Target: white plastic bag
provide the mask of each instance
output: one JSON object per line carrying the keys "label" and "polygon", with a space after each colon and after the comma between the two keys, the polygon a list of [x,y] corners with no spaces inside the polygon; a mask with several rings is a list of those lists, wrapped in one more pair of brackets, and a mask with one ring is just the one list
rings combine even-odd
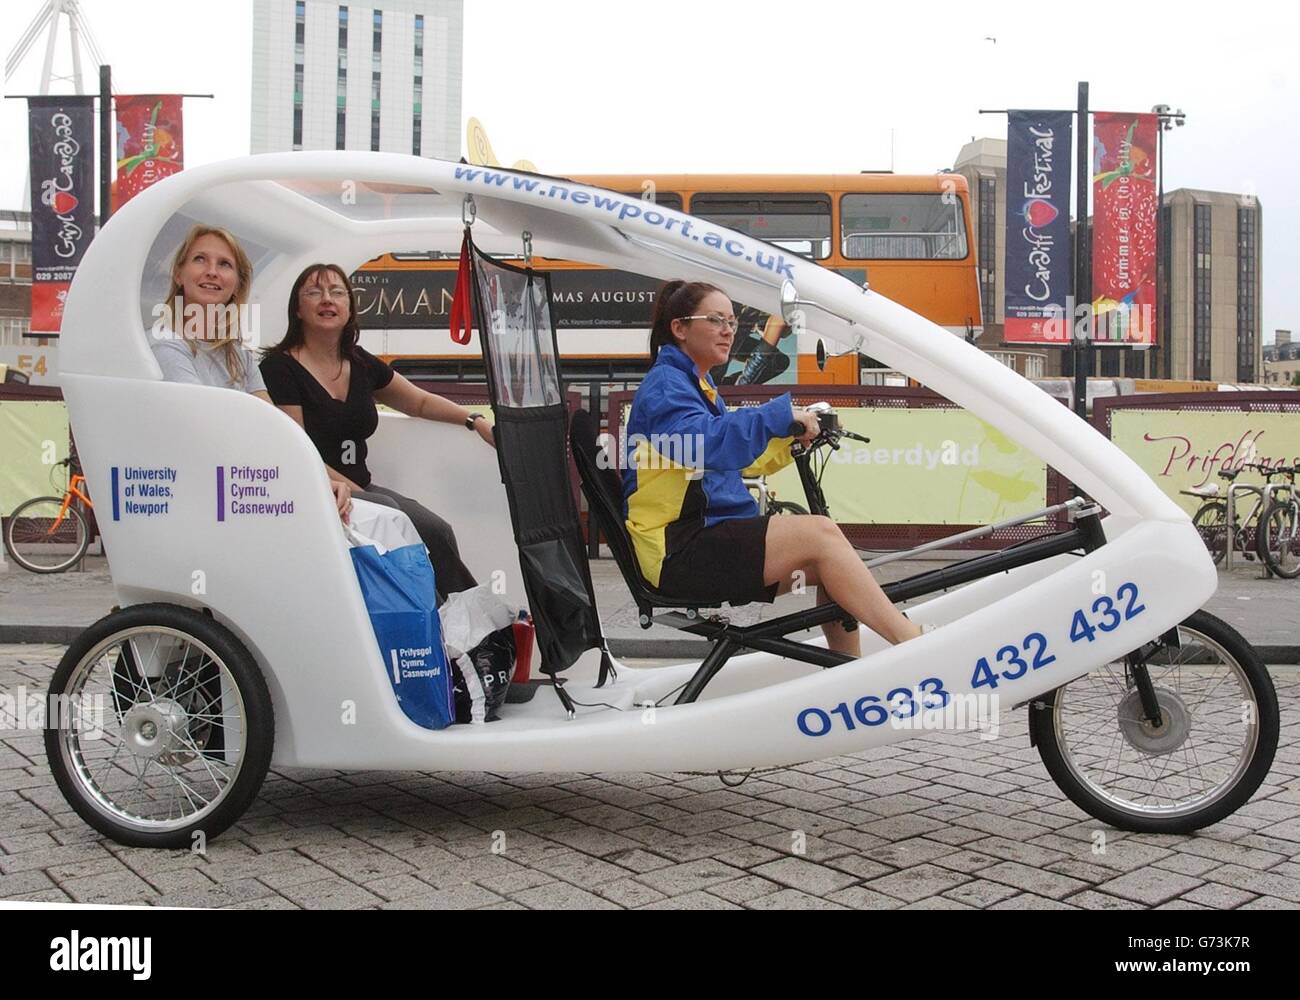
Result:
{"label": "white plastic bag", "polygon": [[[353,544],[374,545],[382,555],[390,550],[413,544],[423,544],[420,537],[409,517],[400,509],[354,498],[345,533]],[[362,541],[356,541],[353,535],[361,537]]]}
{"label": "white plastic bag", "polygon": [[442,621],[444,642],[450,657],[457,658],[471,650],[490,634],[516,622],[520,608],[513,607],[492,592],[489,584],[481,584],[473,588],[449,595],[439,610]]}
{"label": "white plastic bag", "polygon": [[439,611],[442,622],[444,645],[456,676],[458,691],[456,695],[459,717],[463,708],[462,698],[468,696],[469,722],[479,724],[486,722],[489,709],[494,711],[509,684],[508,673],[491,692],[487,690],[470,653],[491,634],[514,623],[520,613],[490,591],[489,585],[483,584],[471,589],[449,595]]}

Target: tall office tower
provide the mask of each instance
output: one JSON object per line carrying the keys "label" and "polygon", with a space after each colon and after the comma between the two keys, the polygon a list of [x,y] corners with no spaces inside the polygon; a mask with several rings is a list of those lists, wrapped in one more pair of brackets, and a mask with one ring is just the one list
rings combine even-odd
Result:
{"label": "tall office tower", "polygon": [[322,0],[254,0],[251,152],[256,153],[295,150],[372,150],[456,159],[460,157],[463,26],[463,0],[371,0],[363,5]]}

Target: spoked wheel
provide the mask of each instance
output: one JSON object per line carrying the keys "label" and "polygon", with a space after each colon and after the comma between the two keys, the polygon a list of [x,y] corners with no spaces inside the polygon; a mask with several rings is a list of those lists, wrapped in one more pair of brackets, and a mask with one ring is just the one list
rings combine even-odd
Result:
{"label": "spoked wheel", "polygon": [[5,521],[3,540],[5,548],[14,562],[31,572],[44,574],[63,572],[77,563],[85,553],[89,543],[89,530],[85,518],[73,504],[64,509],[63,500],[57,497],[39,497],[19,505]]}
{"label": "spoked wheel", "polygon": [[[1260,785],[1273,762],[1279,735],[1279,708],[1273,683],[1257,653],[1233,628],[1200,610],[1177,627],[1178,645],[1155,642],[1120,661],[1102,666],[1031,704],[1030,725],[1042,758],[1054,781],[1076,805],[1099,820],[1134,832],[1187,833],[1223,819],[1245,803]],[[1136,667],[1144,666],[1161,713],[1160,726],[1153,726],[1144,710]]]}
{"label": "spoked wheel", "polygon": [[1226,553],[1227,539],[1226,505],[1220,502],[1203,505],[1196,513],[1193,519],[1193,524],[1201,536],[1216,565],[1222,562]]}
{"label": "spoked wheel", "polygon": [[263,675],[245,646],[227,629],[197,611],[169,604],[145,604],[114,612],[88,628],[70,647],[54,673],[45,737],[47,757],[60,790],[77,813],[96,830],[127,846],[190,848],[200,830],[208,840],[223,831],[251,804],[269,768],[274,738],[273,707]]}
{"label": "spoked wheel", "polygon": [[1282,578],[1293,579],[1300,575],[1300,502],[1289,500],[1273,503],[1261,519],[1257,535],[1257,552],[1272,572]]}

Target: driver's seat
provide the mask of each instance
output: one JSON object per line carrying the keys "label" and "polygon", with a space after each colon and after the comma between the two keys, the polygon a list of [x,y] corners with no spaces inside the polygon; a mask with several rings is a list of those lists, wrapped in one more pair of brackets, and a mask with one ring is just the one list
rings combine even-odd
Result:
{"label": "driver's seat", "polygon": [[719,608],[722,603],[703,603],[674,597],[649,584],[642,575],[632,542],[622,515],[622,482],[597,434],[597,424],[589,412],[579,409],[572,416],[569,435],[572,453],[588,503],[590,515],[607,541],[638,609],[638,620],[643,629],[651,628],[655,608],[686,609],[688,618],[695,618],[699,608]]}

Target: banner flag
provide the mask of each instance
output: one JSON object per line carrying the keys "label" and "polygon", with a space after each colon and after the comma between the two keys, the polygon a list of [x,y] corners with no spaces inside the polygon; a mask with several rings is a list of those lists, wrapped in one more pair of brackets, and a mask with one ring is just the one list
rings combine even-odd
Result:
{"label": "banner flag", "polygon": [[1005,270],[1006,277],[1004,342],[1069,345],[1072,327],[1067,315],[1068,291],[1072,282],[1069,203],[1072,177],[1071,150],[1073,117],[1071,112],[1019,110],[1009,112],[1007,164]]}
{"label": "banner flag", "polygon": [[117,172],[114,210],[125,204],[135,195],[157,181],[180,171],[183,167],[182,96],[173,95],[128,95],[115,97],[116,119],[116,152]]}
{"label": "banner flag", "polygon": [[1156,248],[1158,215],[1155,158],[1157,115],[1097,112],[1094,117],[1092,275],[1095,344],[1152,345],[1156,344]]}
{"label": "banner flag", "polygon": [[56,336],[60,331],[65,299],[76,270],[95,231],[94,183],[95,179],[94,96],[29,97],[29,139],[32,198],[32,294],[31,333]]}

